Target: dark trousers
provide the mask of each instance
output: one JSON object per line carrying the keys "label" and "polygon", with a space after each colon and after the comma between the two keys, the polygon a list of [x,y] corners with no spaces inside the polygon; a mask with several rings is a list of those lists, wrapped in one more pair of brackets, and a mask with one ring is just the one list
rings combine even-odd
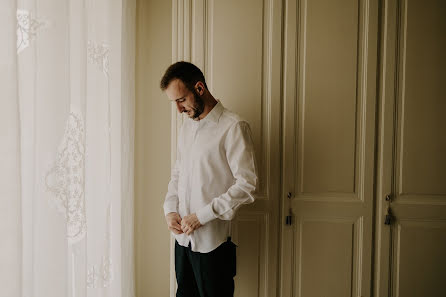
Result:
{"label": "dark trousers", "polygon": [[176,297],[233,297],[234,289],[235,264],[236,260],[235,250],[236,246],[229,239],[213,251],[206,253],[193,252],[190,247],[184,247],[175,242],[175,268],[178,287]]}

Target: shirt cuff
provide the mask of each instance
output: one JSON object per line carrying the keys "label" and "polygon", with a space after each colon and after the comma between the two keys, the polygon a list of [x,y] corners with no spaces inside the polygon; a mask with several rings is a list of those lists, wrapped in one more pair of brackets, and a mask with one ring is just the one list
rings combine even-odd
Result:
{"label": "shirt cuff", "polygon": [[172,213],[173,212],[178,213],[178,211],[176,203],[165,203],[163,207],[164,209],[164,214],[167,215],[168,213]]}
{"label": "shirt cuff", "polygon": [[196,215],[201,225],[204,225],[209,222],[215,219],[216,218],[213,212],[212,206],[213,205],[209,204],[204,207],[200,209],[196,212]]}

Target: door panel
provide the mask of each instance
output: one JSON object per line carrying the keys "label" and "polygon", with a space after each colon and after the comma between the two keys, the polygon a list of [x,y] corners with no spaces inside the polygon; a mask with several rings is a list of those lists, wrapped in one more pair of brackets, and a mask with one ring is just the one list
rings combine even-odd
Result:
{"label": "door panel", "polygon": [[446,250],[446,222],[417,220],[410,219],[406,220],[399,218],[395,238],[395,275],[397,278],[395,284],[395,296],[444,296],[445,291],[444,286],[446,258],[444,254]]}
{"label": "door panel", "polygon": [[354,237],[354,222],[340,219],[324,219],[320,220],[316,219],[302,219],[299,225],[301,236],[301,244],[300,251],[302,260],[299,268],[302,272],[300,289],[301,288],[301,296],[348,296],[351,294],[352,282],[352,274],[354,246],[357,241]]}
{"label": "door panel", "polygon": [[235,292],[234,296],[267,296],[266,292],[269,288],[269,284],[264,282],[266,273],[264,263],[258,260],[264,259],[268,250],[268,246],[266,242],[265,233],[268,221],[266,216],[261,212],[251,212],[239,215],[235,221],[233,234],[234,240],[238,243],[237,260],[237,271]]}
{"label": "door panel", "polygon": [[401,17],[399,26],[400,38],[399,62],[400,66],[398,75],[400,83],[400,89],[398,95],[399,114],[397,135],[398,139],[398,190],[401,195],[413,195],[424,200],[426,196],[443,196],[439,201],[444,203],[444,197],[446,193],[446,184],[445,180],[446,172],[446,118],[443,114],[446,110],[446,93],[444,86],[446,79],[446,59],[444,55],[446,51],[446,5],[445,1],[437,0],[420,1],[412,0],[410,1],[401,1],[400,10]]}
{"label": "door panel", "polygon": [[282,211],[285,216],[291,212],[295,222],[290,226],[283,226],[282,255],[282,296],[370,296],[372,263],[372,238],[375,124],[377,33],[378,23],[377,2],[333,0],[304,1],[288,0],[285,7],[284,106],[284,146],[283,191],[292,193],[284,203]]}
{"label": "door panel", "polygon": [[305,53],[303,69],[301,108],[301,123],[298,133],[300,139],[302,152],[300,157],[302,161],[298,163],[301,176],[300,185],[301,191],[307,193],[353,193],[355,189],[356,148],[357,106],[357,63],[358,55],[357,46],[358,28],[358,0],[323,1],[322,0],[302,2],[306,7],[305,12],[300,16],[304,18],[304,44],[302,49]]}
{"label": "door panel", "polygon": [[[444,296],[446,231],[446,119],[444,115],[446,108],[446,93],[444,89],[446,60],[444,56],[446,49],[446,2],[439,0],[419,1],[413,0],[385,1],[383,7],[383,61],[381,67],[381,102],[379,158],[378,169],[381,173],[378,177],[377,203],[378,207],[376,258],[376,280],[375,285],[377,296]],[[392,226],[383,226],[383,218],[389,206],[394,216]],[[389,193],[392,200],[384,201]]]}

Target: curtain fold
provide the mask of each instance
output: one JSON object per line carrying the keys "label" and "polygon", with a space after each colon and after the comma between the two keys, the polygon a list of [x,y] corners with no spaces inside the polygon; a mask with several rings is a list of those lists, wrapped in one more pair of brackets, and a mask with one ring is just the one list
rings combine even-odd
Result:
{"label": "curtain fold", "polygon": [[22,245],[21,238],[21,200],[17,198],[21,197],[20,172],[20,132],[19,125],[20,121],[19,108],[17,99],[16,36],[16,3],[10,2],[3,4],[0,9],[0,19],[4,21],[0,29],[0,35],[5,42],[0,48],[0,90],[1,94],[0,123],[0,135],[1,139],[0,152],[0,240],[0,296],[20,296],[21,292],[21,249]]}
{"label": "curtain fold", "polygon": [[134,0],[2,0],[1,31],[7,42],[0,51],[2,96],[1,111],[1,212],[1,297],[21,297],[134,296],[133,255],[133,171],[134,89],[132,80],[134,71]]}

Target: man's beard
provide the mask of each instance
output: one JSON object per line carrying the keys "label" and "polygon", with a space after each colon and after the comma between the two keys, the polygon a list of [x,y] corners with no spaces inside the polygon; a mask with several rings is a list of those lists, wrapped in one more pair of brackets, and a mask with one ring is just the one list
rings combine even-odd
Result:
{"label": "man's beard", "polygon": [[199,116],[203,113],[204,109],[204,101],[198,93],[194,90],[193,92],[194,96],[194,105],[191,111],[193,112],[193,115],[191,116],[190,117],[195,120],[197,120]]}

